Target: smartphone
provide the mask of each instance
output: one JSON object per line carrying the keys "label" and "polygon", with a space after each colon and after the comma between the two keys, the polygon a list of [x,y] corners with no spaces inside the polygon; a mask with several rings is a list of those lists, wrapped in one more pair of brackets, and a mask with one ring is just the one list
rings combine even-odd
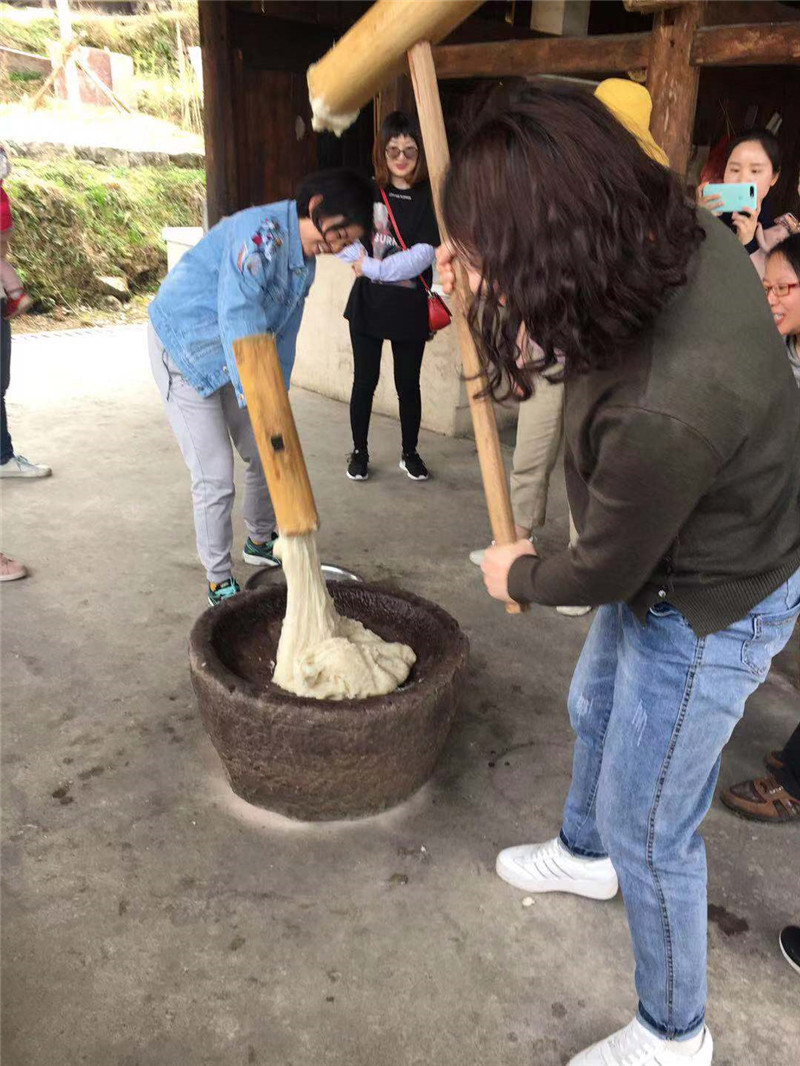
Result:
{"label": "smartphone", "polygon": [[754,183],[744,182],[740,183],[708,183],[702,193],[705,197],[718,196],[722,198],[722,204],[714,208],[714,214],[739,212],[745,209],[757,210],[757,190]]}

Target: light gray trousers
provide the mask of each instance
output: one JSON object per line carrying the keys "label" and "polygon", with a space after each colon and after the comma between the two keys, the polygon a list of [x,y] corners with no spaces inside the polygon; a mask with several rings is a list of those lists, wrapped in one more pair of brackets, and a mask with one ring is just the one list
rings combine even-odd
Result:
{"label": "light gray trousers", "polygon": [[154,377],[165,405],[167,416],[192,479],[192,495],[198,554],[206,570],[209,582],[218,583],[232,576],[231,550],[233,542],[232,511],[235,494],[233,446],[246,464],[243,516],[250,537],[257,542],[269,540],[275,527],[275,517],[247,409],[239,407],[233,387],[229,384],[208,397],[203,397],[185,381],[165,350],[152,326],[148,323],[148,348]]}

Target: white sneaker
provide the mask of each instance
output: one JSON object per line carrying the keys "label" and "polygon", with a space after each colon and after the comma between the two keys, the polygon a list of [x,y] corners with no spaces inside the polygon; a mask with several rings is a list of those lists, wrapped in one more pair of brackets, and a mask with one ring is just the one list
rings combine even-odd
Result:
{"label": "white sneaker", "polygon": [[591,606],[559,606],[555,608],[560,615],[571,617],[580,617],[590,613],[592,609]]}
{"label": "white sneaker", "polygon": [[29,478],[40,478],[50,476],[52,472],[50,466],[33,464],[24,456],[15,454],[5,463],[0,466],[0,478],[12,477]]}
{"label": "white sneaker", "polygon": [[711,1066],[713,1053],[713,1042],[709,1029],[704,1027],[698,1048],[693,1052],[689,1052],[682,1041],[660,1039],[635,1019],[624,1028],[588,1048],[569,1060],[568,1066],[688,1066]]}
{"label": "white sneaker", "polygon": [[618,891],[618,880],[610,859],[606,858],[596,859],[576,857],[570,854],[557,837],[546,843],[510,847],[500,852],[496,861],[496,872],[506,882],[523,891],[531,893],[566,892],[598,900],[612,899]]}

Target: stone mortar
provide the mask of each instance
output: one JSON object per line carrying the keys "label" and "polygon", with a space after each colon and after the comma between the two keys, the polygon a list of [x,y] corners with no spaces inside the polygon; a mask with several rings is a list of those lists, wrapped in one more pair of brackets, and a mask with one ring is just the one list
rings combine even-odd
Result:
{"label": "stone mortar", "polygon": [[299,820],[325,820],[357,817],[380,812],[406,799],[428,779],[442,750],[454,718],[467,671],[468,641],[454,619],[438,606],[413,595],[360,584],[330,582],[329,587],[338,611],[362,622],[384,639],[410,644],[418,658],[407,684],[389,695],[358,700],[322,701],[291,695],[272,682],[275,655],[286,604],[286,587],[269,587],[242,594],[202,614],[190,635],[190,670],[204,725],[225,767],[234,792],[249,802]]}

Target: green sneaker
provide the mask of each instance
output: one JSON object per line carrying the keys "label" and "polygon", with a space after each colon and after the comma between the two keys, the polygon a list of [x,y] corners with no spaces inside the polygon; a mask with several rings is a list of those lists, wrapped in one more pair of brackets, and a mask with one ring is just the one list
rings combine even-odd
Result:
{"label": "green sneaker", "polygon": [[273,531],[272,538],[264,543],[256,543],[249,536],[243,548],[243,559],[245,563],[257,566],[279,567],[281,563],[273,554],[274,546],[278,538],[278,533]]}
{"label": "green sneaker", "polygon": [[209,584],[208,589],[208,602],[211,607],[215,606],[219,604],[224,600],[230,598],[241,591],[240,587],[234,578],[230,578],[218,584]]}

